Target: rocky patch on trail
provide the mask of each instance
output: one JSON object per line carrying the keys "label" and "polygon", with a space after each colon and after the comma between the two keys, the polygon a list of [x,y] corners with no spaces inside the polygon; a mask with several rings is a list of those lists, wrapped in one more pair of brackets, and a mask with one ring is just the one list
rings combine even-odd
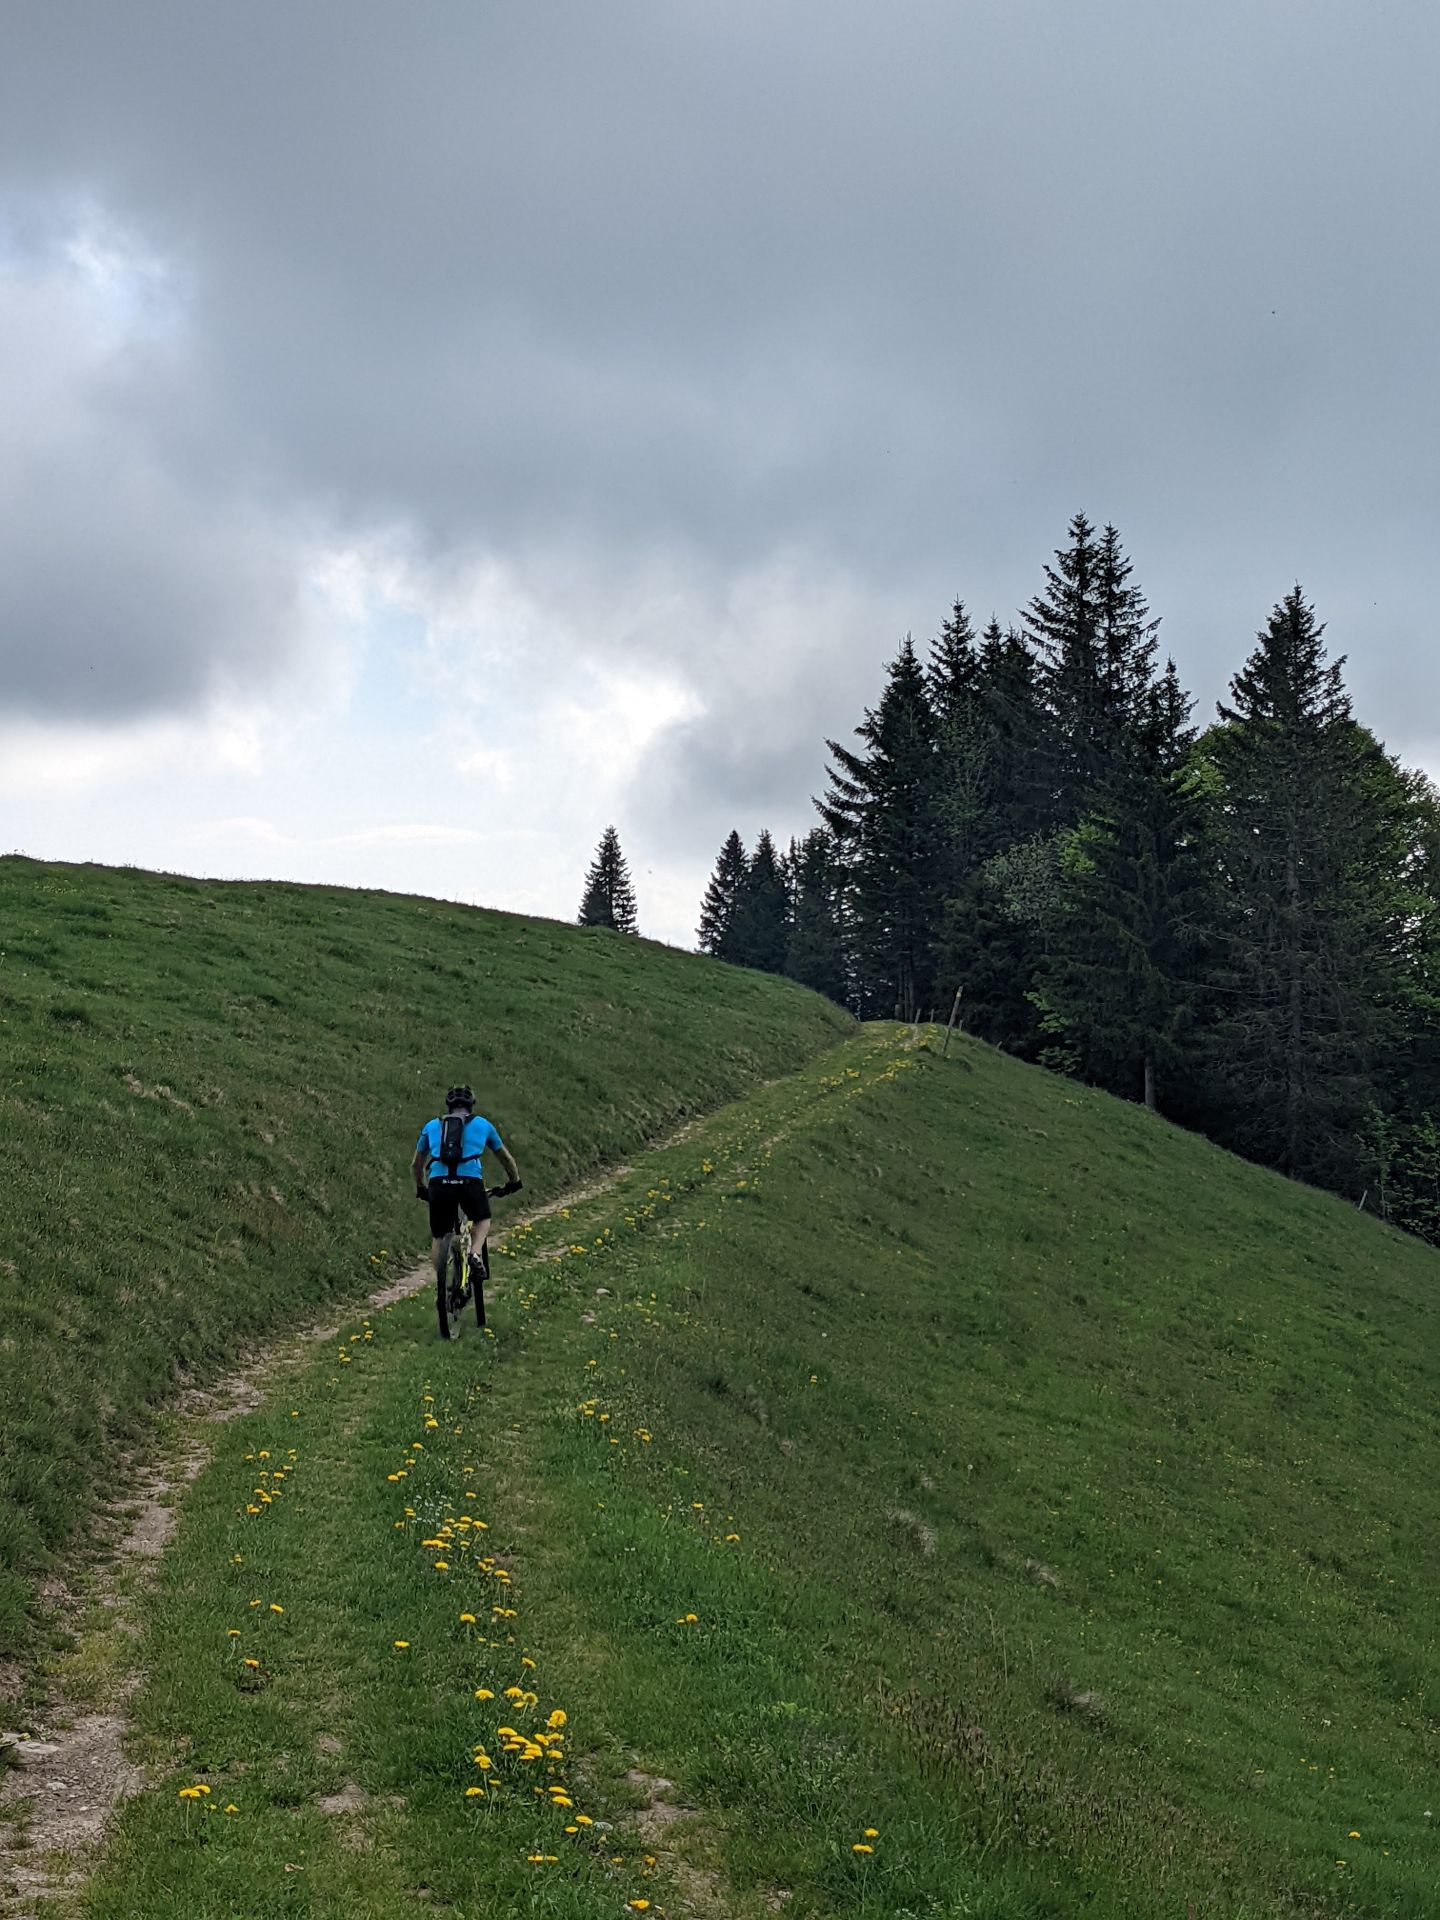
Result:
{"label": "rocky patch on trail", "polygon": [[[74,1857],[98,1841],[116,1805],[143,1785],[141,1773],[123,1754],[121,1743],[126,1723],[118,1713],[86,1715],[67,1728],[46,1729],[46,1738],[10,1739],[6,1749],[11,1764],[0,1775],[0,1911],[16,1917],[32,1911],[34,1901],[79,1880],[79,1866]],[[50,1858],[57,1854],[71,1857],[57,1872]]]}

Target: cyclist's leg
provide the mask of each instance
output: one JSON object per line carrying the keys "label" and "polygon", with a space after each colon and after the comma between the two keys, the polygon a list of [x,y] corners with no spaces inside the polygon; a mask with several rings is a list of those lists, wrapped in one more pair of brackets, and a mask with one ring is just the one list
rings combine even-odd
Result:
{"label": "cyclist's leg", "polygon": [[467,1183],[466,1206],[470,1216],[471,1250],[472,1257],[483,1264],[485,1246],[491,1230],[491,1212],[488,1197],[485,1193],[483,1182]]}
{"label": "cyclist's leg", "polygon": [[430,1184],[429,1221],[431,1236],[431,1266],[438,1273],[444,1237],[455,1232],[458,1222],[459,1201],[456,1189],[447,1187],[441,1182],[432,1180]]}

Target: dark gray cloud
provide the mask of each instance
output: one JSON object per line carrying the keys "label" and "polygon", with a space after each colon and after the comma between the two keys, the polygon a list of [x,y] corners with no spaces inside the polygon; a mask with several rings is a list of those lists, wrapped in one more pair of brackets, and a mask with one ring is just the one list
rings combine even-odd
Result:
{"label": "dark gray cloud", "polygon": [[[1188,678],[1213,698],[1275,600],[1298,575],[1315,594],[1379,727],[1404,738],[1419,697],[1440,692],[1425,623],[1435,591],[1438,126],[1431,98],[1440,16],[1419,1],[1367,13],[1342,0],[1158,8],[1149,0],[1065,8],[1040,0],[651,4],[397,7],[381,0],[269,0],[240,9],[57,0],[8,10],[0,108],[0,177],[32,222],[91,198],[175,267],[183,347],[110,370],[102,423],[31,483],[1,558],[0,643],[36,702],[76,686],[108,607],[113,687],[181,703],[226,671],[262,670],[297,617],[298,543],[311,532],[398,524],[437,566],[489,551],[535,577],[579,554],[610,591],[658,553],[694,575],[697,605],[781,552],[803,553],[817,581],[842,566],[860,608],[895,615],[869,637],[838,615],[787,681],[768,658],[782,639],[725,629],[726,672],[714,671],[706,627],[632,642],[676,658],[704,690],[709,718],[654,757],[644,789],[692,811],[815,785],[819,738],[905,626],[932,631],[954,591],[1003,617],[1025,599],[1075,507],[1118,522]],[[748,687],[760,671],[773,707],[757,734]],[[40,653],[65,671],[24,675]]]}

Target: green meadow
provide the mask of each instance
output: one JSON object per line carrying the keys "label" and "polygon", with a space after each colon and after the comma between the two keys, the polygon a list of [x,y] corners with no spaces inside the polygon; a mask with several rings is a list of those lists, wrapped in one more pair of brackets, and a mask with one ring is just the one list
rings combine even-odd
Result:
{"label": "green meadow", "polygon": [[[441,1345],[426,1298],[343,1319],[340,1339],[223,1432],[145,1603],[131,1746],[151,1784],[124,1808],[87,1885],[46,1907],[46,1920],[397,1920],[403,1915],[824,1920],[1433,1920],[1440,1877],[1435,1764],[1440,1718],[1436,1255],[1337,1202],[1247,1166],[1137,1110],[960,1040],[885,1025],[856,1030],[777,983],[548,927],[557,982],[586,967],[633,968],[635,997],[609,1043],[638,1088],[667,1069],[647,1024],[672,967],[671,1044],[706,1015],[751,1051],[699,1061],[605,1140],[631,1167],[585,1203],[529,1223],[512,1202],[488,1329]],[[294,1273],[279,1242],[269,1260],[299,1303],[421,1249],[425,1224],[383,1183],[409,1132],[373,1116],[374,1181],[353,1199],[346,1279]],[[569,1137],[592,1055],[575,1029],[552,1037],[571,1091],[544,1136],[511,1129],[529,1183],[568,1181],[604,1155],[537,1145]],[[528,924],[434,908],[498,941]],[[672,1145],[635,1151],[646,1135],[708,1108]],[[135,1050],[122,1070],[153,1084],[160,1070]],[[418,904],[366,900],[378,923]]]}
{"label": "green meadow", "polygon": [[233,885],[8,858],[0,862],[0,1658],[27,1644],[27,1583],[115,1491],[115,1456],[138,1437],[149,1407],[331,1302],[360,1298],[425,1237],[407,1173],[416,1134],[452,1079],[471,1079],[516,1147],[529,1192],[542,1199],[626,1156],[695,1115],[796,1064],[850,1025],[842,1013],[801,990],[651,944],[427,900],[296,886]]}

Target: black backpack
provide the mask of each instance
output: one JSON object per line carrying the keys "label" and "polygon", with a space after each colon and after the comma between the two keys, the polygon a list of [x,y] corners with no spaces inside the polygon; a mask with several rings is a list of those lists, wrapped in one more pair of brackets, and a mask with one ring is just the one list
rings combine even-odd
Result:
{"label": "black backpack", "polygon": [[440,1120],[440,1139],[437,1157],[445,1168],[449,1177],[455,1177],[458,1166],[465,1157],[463,1141],[465,1127],[470,1116],[460,1113],[448,1113]]}

